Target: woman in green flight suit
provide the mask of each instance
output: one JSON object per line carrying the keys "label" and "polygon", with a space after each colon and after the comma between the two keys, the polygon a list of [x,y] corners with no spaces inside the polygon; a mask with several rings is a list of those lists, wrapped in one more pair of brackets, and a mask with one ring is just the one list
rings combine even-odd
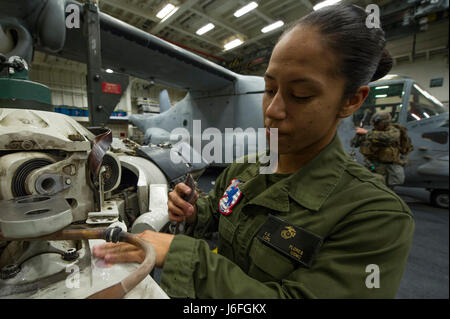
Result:
{"label": "woman in green flight suit", "polygon": [[[265,128],[278,128],[278,162],[275,174],[259,174],[260,163],[232,163],[216,180],[215,187],[207,196],[193,199],[190,204],[181,198],[191,191],[185,184],[178,184],[169,195],[169,216],[172,221],[181,221],[185,218],[189,226],[186,235],[173,235],[146,231],[140,235],[153,244],[157,255],[156,265],[163,268],[161,286],[170,297],[187,298],[394,298],[399,286],[412,242],[414,222],[410,211],[403,201],[363,167],[352,160],[344,151],[336,131],[340,119],[350,116],[362,105],[369,92],[368,83],[384,76],[392,68],[392,60],[385,48],[384,31],[366,26],[367,13],[355,5],[338,5],[326,7],[305,16],[283,34],[274,48],[265,76],[265,91],[262,108]],[[95,247],[94,254],[108,262],[142,262],[143,252],[127,244],[106,244]],[[205,233],[219,230],[218,254],[212,253],[203,238]]]}

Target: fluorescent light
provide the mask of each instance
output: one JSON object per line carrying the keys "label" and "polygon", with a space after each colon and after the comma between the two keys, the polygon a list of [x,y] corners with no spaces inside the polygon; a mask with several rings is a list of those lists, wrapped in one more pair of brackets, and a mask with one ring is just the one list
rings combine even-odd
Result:
{"label": "fluorescent light", "polygon": [[383,94],[381,95],[377,95],[374,97],[379,98],[384,98],[388,96],[387,94]]}
{"label": "fluorescent light", "polygon": [[426,118],[430,118],[430,115],[425,112],[423,112],[423,116],[424,114]]}
{"label": "fluorescent light", "polygon": [[179,7],[175,7],[171,12],[170,10],[170,13],[165,16],[160,22],[164,22],[166,20],[176,12],[178,12],[176,11],[180,8]]}
{"label": "fluorescent light", "polygon": [[388,86],[378,86],[380,87],[376,87],[375,90],[384,89],[386,89],[390,87]]}
{"label": "fluorescent light", "polygon": [[196,34],[201,35],[202,35],[208,32],[214,28],[215,28],[215,25],[211,23],[209,23],[200,28],[196,31]]}
{"label": "fluorescent light", "polygon": [[156,17],[160,19],[162,19],[168,15],[169,13],[175,9],[175,7],[174,5],[169,3],[162,9],[157,13]]}
{"label": "fluorescent light", "polygon": [[258,4],[255,2],[250,2],[250,3],[241,8],[234,13],[235,18],[236,17],[240,17],[253,10],[258,7]]}
{"label": "fluorescent light", "polygon": [[262,34],[263,33],[266,33],[278,28],[284,25],[284,22],[280,20],[265,27],[261,29]]}
{"label": "fluorescent light", "polygon": [[324,7],[331,5],[333,5],[341,1],[342,0],[325,0],[315,5],[313,8],[314,11],[318,10]]}
{"label": "fluorescent light", "polygon": [[381,79],[387,80],[392,79],[398,77],[398,75],[396,74],[389,74],[385,76]]}
{"label": "fluorescent light", "polygon": [[415,88],[421,93],[428,99],[432,101],[436,104],[437,104],[442,107],[443,107],[443,104],[435,97],[426,91],[421,89],[417,84],[414,84],[414,88]]}
{"label": "fluorescent light", "polygon": [[415,114],[413,113],[410,114],[417,120],[421,120],[421,118]]}
{"label": "fluorescent light", "polygon": [[243,41],[239,39],[235,39],[225,44],[224,47],[225,51],[228,50],[229,50],[238,46],[242,44],[243,42]]}
{"label": "fluorescent light", "polygon": [[111,69],[106,69],[106,72],[108,73],[112,73],[115,72]]}

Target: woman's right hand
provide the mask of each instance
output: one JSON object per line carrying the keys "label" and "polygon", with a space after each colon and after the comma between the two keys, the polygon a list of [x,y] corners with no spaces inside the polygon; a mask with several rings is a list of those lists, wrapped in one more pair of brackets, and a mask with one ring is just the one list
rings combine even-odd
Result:
{"label": "woman's right hand", "polygon": [[173,191],[169,193],[168,198],[168,211],[170,220],[176,222],[183,222],[184,220],[189,224],[195,223],[197,216],[196,206],[195,203],[198,198],[198,192],[194,190],[195,194],[189,203],[182,198],[186,197],[191,194],[191,188],[183,183],[178,183],[175,187]]}

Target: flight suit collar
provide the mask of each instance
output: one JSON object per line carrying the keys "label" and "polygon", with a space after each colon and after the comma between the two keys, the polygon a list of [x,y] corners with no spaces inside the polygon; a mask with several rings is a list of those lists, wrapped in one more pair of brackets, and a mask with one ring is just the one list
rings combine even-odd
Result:
{"label": "flight suit collar", "polygon": [[340,180],[345,167],[346,156],[339,138],[336,135],[327,147],[326,147],[312,160],[296,172],[273,187],[267,188],[266,175],[258,173],[261,165],[258,161],[255,165],[251,165],[240,174],[236,178],[243,182],[239,187],[244,196],[245,204],[253,204],[263,206],[276,211],[285,212],[289,212],[289,197],[302,206],[312,211],[318,211]]}
{"label": "flight suit collar", "polygon": [[339,138],[336,134],[332,141],[313,159],[286,180],[289,184],[289,196],[301,205],[312,211],[318,211],[339,182],[346,166],[347,157]]}

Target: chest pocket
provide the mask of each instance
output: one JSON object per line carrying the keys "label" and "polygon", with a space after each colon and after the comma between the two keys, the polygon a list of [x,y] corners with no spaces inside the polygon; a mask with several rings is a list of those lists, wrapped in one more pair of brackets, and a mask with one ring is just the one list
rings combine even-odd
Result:
{"label": "chest pocket", "polygon": [[251,246],[249,254],[251,259],[251,263],[249,268],[248,275],[262,282],[269,281],[279,281],[285,278],[298,267],[298,264],[282,254],[262,243],[259,239],[255,237]]}
{"label": "chest pocket", "polygon": [[219,221],[219,225],[218,229],[219,235],[218,248],[218,252],[232,261],[234,259],[234,255],[232,245],[233,240],[236,227],[229,219],[231,218],[226,216],[221,215]]}

